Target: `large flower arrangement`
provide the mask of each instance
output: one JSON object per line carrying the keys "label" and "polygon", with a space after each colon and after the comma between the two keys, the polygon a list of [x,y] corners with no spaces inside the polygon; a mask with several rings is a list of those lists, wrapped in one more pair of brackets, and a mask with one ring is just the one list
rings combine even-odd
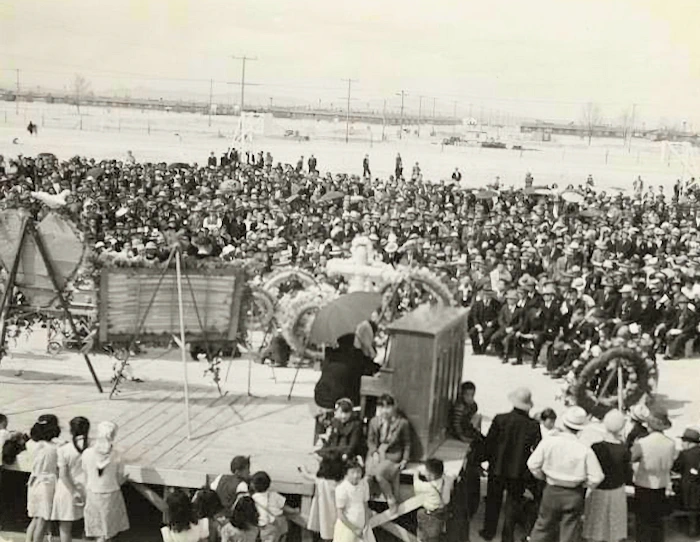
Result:
{"label": "large flower arrangement", "polygon": [[618,382],[618,366],[621,370],[623,408],[629,408],[654,393],[658,382],[658,369],[653,348],[653,342],[647,335],[636,338],[615,338],[603,341],[600,345],[583,352],[578,359],[573,362],[571,370],[565,377],[564,396],[567,403],[581,406],[594,416],[602,418],[607,411],[618,406],[619,397]]}

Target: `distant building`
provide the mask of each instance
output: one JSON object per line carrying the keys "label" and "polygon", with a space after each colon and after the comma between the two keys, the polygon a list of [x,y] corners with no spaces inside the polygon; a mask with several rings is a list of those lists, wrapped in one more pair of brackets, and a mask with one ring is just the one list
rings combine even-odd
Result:
{"label": "distant building", "polygon": [[[539,133],[543,135],[564,135],[580,137],[586,137],[590,134],[588,127],[578,124],[572,122],[567,124],[561,123],[553,123],[536,121],[534,122],[523,122],[520,126],[520,133]],[[618,138],[625,138],[625,129],[621,127],[599,125],[592,128],[592,137]]]}

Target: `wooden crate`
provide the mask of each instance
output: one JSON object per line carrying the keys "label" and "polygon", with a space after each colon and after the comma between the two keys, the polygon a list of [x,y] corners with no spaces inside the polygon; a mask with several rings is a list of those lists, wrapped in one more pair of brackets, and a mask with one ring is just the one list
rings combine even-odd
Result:
{"label": "wooden crate", "polygon": [[[99,308],[100,331],[99,335],[100,343],[129,341],[135,334],[142,319],[144,323],[139,337],[145,340],[170,340],[171,335],[179,335],[179,316],[177,283],[175,269],[168,269],[149,309],[150,303],[157,286],[162,270],[145,268],[105,268],[101,274]],[[246,289],[245,273],[242,268],[233,267],[218,269],[188,271],[189,281],[183,276],[182,285],[184,316],[187,340],[202,339],[205,332],[209,340],[235,341],[242,323],[243,296]]]}
{"label": "wooden crate", "polygon": [[396,399],[400,408],[409,419],[414,435],[414,459],[424,459],[430,457],[446,438],[451,403],[458,397],[461,382],[466,332],[466,310],[459,308],[432,308],[422,307],[391,324],[388,328],[390,340],[386,367],[374,377],[364,377],[362,383],[362,397],[379,395],[383,391],[391,393]]}

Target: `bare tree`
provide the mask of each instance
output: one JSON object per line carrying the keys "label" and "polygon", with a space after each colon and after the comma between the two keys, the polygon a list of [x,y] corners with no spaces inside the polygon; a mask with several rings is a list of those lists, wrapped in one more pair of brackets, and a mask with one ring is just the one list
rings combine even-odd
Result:
{"label": "bare tree", "polygon": [[602,117],[600,107],[596,104],[589,102],[582,107],[582,124],[586,131],[588,138],[589,147],[590,146],[595,127],[601,123]]}
{"label": "bare tree", "polygon": [[72,89],[73,96],[75,104],[79,114],[80,110],[80,106],[83,100],[91,94],[90,85],[86,78],[79,74],[76,74],[73,82]]}

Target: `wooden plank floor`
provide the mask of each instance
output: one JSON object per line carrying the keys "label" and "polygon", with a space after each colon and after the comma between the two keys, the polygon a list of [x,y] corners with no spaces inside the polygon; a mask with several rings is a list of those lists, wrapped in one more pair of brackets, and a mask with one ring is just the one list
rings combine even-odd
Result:
{"label": "wooden plank floor", "polygon": [[[181,382],[182,364],[172,359],[149,360],[142,365],[134,364],[136,375],[144,379],[144,383],[127,382],[113,400],[107,394],[99,394],[78,357],[72,354],[64,354],[56,358],[20,352],[11,360],[4,360],[0,372],[0,411],[9,417],[10,428],[27,432],[40,413],[54,413],[60,420],[63,439],[69,439],[68,425],[71,418],[80,415],[88,417],[95,428],[100,420],[113,420],[120,426],[116,445],[123,455],[130,475],[135,481],[185,487],[200,487],[209,478],[229,471],[230,460],[236,455],[251,455],[252,470],[266,470],[280,492],[310,495],[314,486],[299,473],[298,466],[309,464],[313,433],[311,392],[318,374],[307,370],[300,372],[293,398],[286,399],[294,374],[294,369],[275,370],[275,381],[269,368],[253,365],[251,379],[253,396],[247,394],[247,362],[234,360],[229,383],[224,385],[224,394],[220,394],[197,362],[188,363],[191,439],[187,434],[184,412],[184,391]],[[111,361],[98,355],[95,364],[103,385],[107,384],[111,371]],[[28,458],[21,456],[19,466],[26,470]],[[15,373],[20,367],[25,372],[20,378]]]}

